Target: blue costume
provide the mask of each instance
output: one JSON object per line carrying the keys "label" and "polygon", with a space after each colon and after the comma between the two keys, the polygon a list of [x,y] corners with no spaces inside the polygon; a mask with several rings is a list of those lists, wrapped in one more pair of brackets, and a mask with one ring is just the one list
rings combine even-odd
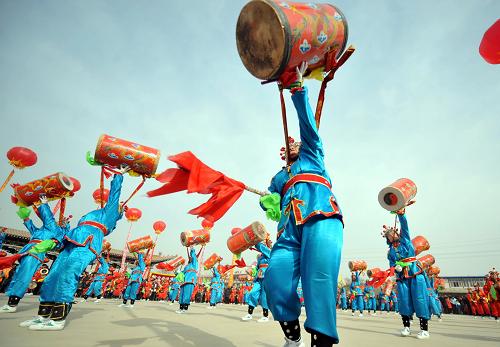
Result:
{"label": "blue costume", "polygon": [[262,285],[265,280],[266,271],[269,265],[269,261],[271,250],[267,246],[262,243],[258,243],[255,247],[260,253],[259,253],[257,261],[257,274],[253,282],[253,286],[247,297],[248,301],[247,302],[249,306],[248,310],[248,314],[252,314],[255,307],[260,303],[264,311],[264,317],[268,317],[268,308],[269,310],[266,294]]}
{"label": "blue costume", "polygon": [[109,266],[105,259],[102,256],[98,259],[99,265],[100,263],[97,273],[96,273],[92,282],[87,291],[83,297],[85,299],[93,294],[99,299],[101,298],[102,294],[103,284],[105,280],[105,277],[109,270]]}
{"label": "blue costume", "polygon": [[385,311],[389,312],[390,310],[390,304],[389,297],[382,291],[381,290],[378,297],[380,305],[380,307],[379,305],[380,311]]}
{"label": "blue costume", "polygon": [[390,267],[401,266],[401,272],[396,272],[397,276],[397,294],[399,306],[399,311],[402,317],[405,329],[410,327],[410,317],[415,313],[420,320],[421,329],[427,332],[427,322],[430,318],[429,297],[427,292],[428,282],[425,274],[420,263],[415,256],[415,251],[411,240],[407,221],[405,215],[398,215],[401,228],[400,240],[391,243],[387,240],[389,247],[388,258]]}
{"label": "blue costume", "polygon": [[180,287],[179,280],[178,282],[177,276],[172,279],[169,290],[169,301],[173,302],[172,303],[176,300]]}
{"label": "blue costume", "polygon": [[351,293],[355,293],[355,299],[354,297],[352,304],[351,302],[352,308],[352,309],[353,314],[355,310],[359,310],[362,315],[364,308],[364,295],[363,291],[361,287],[360,279],[359,277],[360,273],[357,271],[353,273],[354,277],[352,280],[350,287]]}
{"label": "blue costume", "polygon": [[442,310],[441,302],[440,302],[437,291],[434,288],[434,283],[435,279],[433,277],[429,279],[429,289],[428,287],[429,301],[430,309],[431,313],[439,318],[441,318]]}
{"label": "blue costume", "polygon": [[180,296],[179,299],[180,307],[180,311],[187,311],[190,304],[191,298],[195,285],[197,281],[198,261],[196,251],[193,247],[190,252],[189,259],[189,263],[185,267],[183,271],[184,273],[184,283],[181,284]]}
{"label": "blue costume", "polygon": [[376,298],[375,291],[374,287],[370,285],[365,285],[364,291],[367,297],[367,307],[366,307],[369,311],[372,310],[375,312],[377,311],[377,302]]}
{"label": "blue costume", "polygon": [[392,302],[393,306],[392,308],[395,313],[399,312],[399,309],[397,295],[395,291],[394,290],[391,292],[390,301]]}
{"label": "blue costume", "polygon": [[344,287],[342,287],[340,291],[340,301],[341,309],[343,310],[347,310],[347,297],[346,288]]}
{"label": "blue costume", "polygon": [[27,254],[20,259],[20,263],[17,267],[12,280],[6,292],[9,297],[9,306],[16,306],[25,293],[35,273],[43,263],[46,253],[28,253],[31,248],[42,241],[52,239],[60,245],[66,229],[60,227],[56,222],[48,204],[42,204],[38,209],[40,217],[43,223],[42,227],[38,228],[35,226],[31,219],[25,219],[24,224],[32,236],[29,241],[17,254]]}
{"label": "blue costume", "polygon": [[323,146],[315,122],[314,116],[308,101],[307,89],[305,87],[293,93],[292,98],[298,115],[301,143],[298,159],[290,166],[283,169],[273,177],[269,189],[270,193],[278,193],[281,197],[281,215],[278,227],[278,239],[272,250],[266,277],[264,283],[269,305],[275,320],[279,320],[286,337],[292,336],[286,333],[288,324],[297,324],[302,309],[296,288],[301,277],[307,317],[304,325],[307,331],[313,334],[321,334],[338,344],[338,335],[336,327],[336,303],[335,296],[337,285],[343,239],[343,226],[341,213],[331,189],[331,181],[324,164]]}
{"label": "blue costume", "polygon": [[122,217],[119,201],[123,179],[122,174],[115,174],[111,184],[108,201],[104,208],[95,210],[88,213],[81,218],[77,227],[69,231],[64,237],[64,248],[53,264],[49,273],[45,279],[41,288],[40,298],[39,317],[50,317],[52,321],[64,320],[69,312],[78,286],[79,278],[88,265],[92,263],[101,253],[104,236],[108,235],[115,229],[117,221]]}
{"label": "blue costume", "polygon": [[211,288],[210,302],[210,306],[214,306],[218,303],[222,301],[222,284],[221,277],[215,265],[213,268],[213,277],[212,277],[210,286]]}
{"label": "blue costume", "polygon": [[131,305],[133,305],[136,299],[142,279],[143,273],[145,271],[146,265],[144,261],[144,256],[141,252],[138,255],[138,264],[132,271],[130,275],[127,287],[124,293],[123,300],[123,304],[127,304],[127,300],[131,300]]}

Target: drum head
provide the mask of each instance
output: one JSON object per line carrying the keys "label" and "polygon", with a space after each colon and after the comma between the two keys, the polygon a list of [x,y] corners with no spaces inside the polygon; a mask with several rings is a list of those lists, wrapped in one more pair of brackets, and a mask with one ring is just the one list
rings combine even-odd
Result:
{"label": "drum head", "polygon": [[287,52],[286,32],[285,31],[288,27],[288,22],[284,16],[270,3],[264,0],[253,0],[243,7],[238,19],[236,31],[236,35],[238,52],[246,69],[254,76],[260,79],[266,80],[278,77],[287,64],[289,52]]}
{"label": "drum head", "polygon": [[58,178],[61,183],[63,187],[69,191],[72,191],[74,187],[73,183],[69,176],[61,172],[57,174],[58,176]]}
{"label": "drum head", "polygon": [[257,236],[259,240],[260,241],[264,241],[266,238],[268,233],[264,225],[260,222],[255,222],[251,224],[252,228],[252,229],[256,237]]}

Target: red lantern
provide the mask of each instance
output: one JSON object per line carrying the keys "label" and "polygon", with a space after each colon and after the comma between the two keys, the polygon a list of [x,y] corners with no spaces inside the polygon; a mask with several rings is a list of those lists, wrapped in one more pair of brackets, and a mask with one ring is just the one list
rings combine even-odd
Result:
{"label": "red lantern", "polygon": [[153,228],[155,232],[155,234],[159,235],[160,234],[164,231],[166,227],[166,223],[160,220],[158,221],[157,221],[153,224]]}
{"label": "red lantern", "polygon": [[211,229],[214,225],[215,224],[211,221],[207,219],[204,219],[201,224],[204,229]]}
{"label": "red lantern", "polygon": [[482,57],[486,61],[491,64],[500,64],[500,19],[498,19],[485,33],[481,41],[479,48],[479,52]]}
{"label": "red lantern", "polygon": [[141,218],[142,214],[141,210],[140,210],[136,208],[128,208],[126,212],[125,211],[125,215],[128,221],[132,222],[136,222],[137,221]]}
{"label": "red lantern", "polygon": [[240,228],[233,228],[231,231],[231,235],[233,235],[237,233],[243,229]]}
{"label": "red lantern", "polygon": [[81,189],[81,183],[76,178],[72,177],[70,177],[70,178],[73,183],[73,190],[70,192],[74,194],[75,193]]}
{"label": "red lantern", "polygon": [[7,153],[7,157],[9,160],[10,165],[14,166],[15,168],[20,169],[34,165],[37,161],[37,157],[36,153],[29,149],[24,147],[12,147]]}
{"label": "red lantern", "polygon": [[102,201],[104,203],[108,202],[109,194],[110,193],[108,189],[103,189],[101,198],[101,189],[96,189],[93,193],[92,195],[96,204],[100,205]]}

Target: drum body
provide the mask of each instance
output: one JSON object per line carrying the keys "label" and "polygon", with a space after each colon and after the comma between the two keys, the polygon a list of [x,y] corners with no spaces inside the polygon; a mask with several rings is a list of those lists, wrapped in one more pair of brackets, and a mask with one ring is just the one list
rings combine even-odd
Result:
{"label": "drum body", "polygon": [[17,200],[16,204],[20,206],[29,206],[40,202],[40,195],[45,195],[49,201],[60,199],[69,196],[74,187],[71,178],[62,172],[56,173],[31,182],[21,185],[15,187],[14,190],[15,197]]}
{"label": "drum body", "polygon": [[172,260],[167,263],[174,269],[178,268],[180,266],[185,264],[185,260],[182,256],[178,256]]}
{"label": "drum body", "polygon": [[423,269],[426,269],[433,265],[435,263],[435,259],[431,254],[427,254],[418,259],[422,265]]}
{"label": "drum body", "polygon": [[428,250],[430,249],[430,245],[426,238],[423,236],[417,236],[411,240],[414,247],[416,256],[423,252]]}
{"label": "drum body", "polygon": [[405,207],[409,201],[415,197],[417,192],[417,188],[414,182],[407,178],[401,178],[396,181],[390,185],[384,188],[380,191],[378,196],[378,200],[381,206],[385,209],[389,211],[397,211]]}
{"label": "drum body", "polygon": [[437,266],[434,265],[430,266],[428,270],[428,274],[431,276],[435,276],[439,275],[440,271],[440,268]]}
{"label": "drum body", "polygon": [[325,61],[325,54],[330,50],[337,50],[337,58],[344,50],[347,44],[348,30],[346,18],[335,6],[327,4],[299,3],[284,1],[260,0],[252,0],[244,6],[240,13],[237,24],[236,35],[238,52],[245,67],[254,76],[263,80],[276,80],[285,72],[295,72],[295,68],[305,61],[309,64],[311,70],[324,65]]}
{"label": "drum body", "polygon": [[204,267],[207,271],[208,270],[214,267],[215,264],[221,261],[222,261],[223,258],[218,255],[219,254],[213,253],[209,258],[208,257],[204,263]]}
{"label": "drum body", "polygon": [[143,250],[152,248],[154,244],[152,237],[148,235],[143,237],[127,242],[127,246],[130,252],[137,252]]}
{"label": "drum body", "polygon": [[239,254],[244,251],[256,245],[256,244],[265,240],[268,234],[266,228],[262,223],[258,222],[254,222],[243,229],[240,230],[228,238],[227,243],[228,249],[234,254]]}
{"label": "drum body", "polygon": [[210,240],[210,229],[199,229],[197,230],[185,231],[180,234],[180,236],[181,244],[185,247],[189,247],[194,245],[205,244],[209,242]]}
{"label": "drum body", "polygon": [[160,158],[160,151],[156,149],[131,142],[104,134],[100,136],[96,147],[94,160],[102,164],[104,164],[118,168],[121,164],[125,164],[129,166],[131,170],[140,175],[151,176],[155,174]]}
{"label": "drum body", "polygon": [[373,275],[382,271],[380,268],[375,268],[367,270],[367,273],[368,277],[373,277]]}
{"label": "drum body", "polygon": [[366,261],[362,260],[357,260],[355,261],[350,261],[348,262],[348,266],[351,272],[358,271],[362,271],[367,269],[367,265]]}

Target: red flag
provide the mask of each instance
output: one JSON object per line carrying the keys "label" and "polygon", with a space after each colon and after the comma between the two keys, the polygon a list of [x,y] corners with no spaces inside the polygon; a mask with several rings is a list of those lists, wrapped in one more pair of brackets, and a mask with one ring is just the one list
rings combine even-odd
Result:
{"label": "red flag", "polygon": [[17,254],[5,257],[2,257],[0,260],[0,270],[1,270],[12,267],[16,261],[22,257],[24,255],[26,255],[26,253],[22,254]]}
{"label": "red flag", "polygon": [[189,211],[189,213],[209,220],[214,222],[220,219],[239,198],[243,192],[245,187],[243,183],[230,178],[224,175],[224,174],[209,167],[201,161],[191,152],[187,151],[168,158],[179,166],[176,168],[171,168],[158,175],[156,179],[165,184],[161,187],[146,194],[150,197],[169,194],[185,190],[189,193],[211,194],[210,199],[201,205]]}
{"label": "red flag", "polygon": [[380,271],[372,275],[372,280],[366,282],[367,285],[372,285],[376,288],[380,287],[383,283],[384,284],[388,277],[393,276],[394,276],[394,268],[391,268],[385,271]]}

